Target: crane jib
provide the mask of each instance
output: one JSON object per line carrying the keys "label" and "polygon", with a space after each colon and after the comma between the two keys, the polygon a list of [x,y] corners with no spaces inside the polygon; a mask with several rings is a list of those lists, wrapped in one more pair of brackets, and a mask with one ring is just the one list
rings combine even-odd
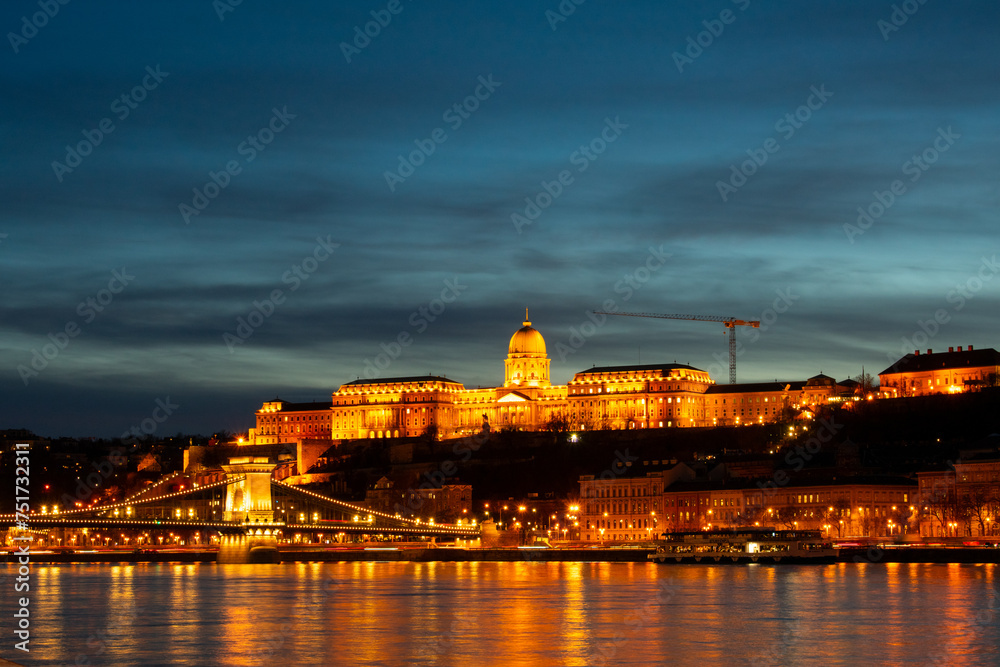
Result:
{"label": "crane jib", "polygon": [[760,328],[760,321],[754,320],[743,320],[732,317],[670,314],[639,313],[594,311],[595,314],[624,316],[695,321],[722,322],[729,331],[729,366],[730,384],[736,384],[736,351],[735,330],[736,326],[748,326],[754,328]]}

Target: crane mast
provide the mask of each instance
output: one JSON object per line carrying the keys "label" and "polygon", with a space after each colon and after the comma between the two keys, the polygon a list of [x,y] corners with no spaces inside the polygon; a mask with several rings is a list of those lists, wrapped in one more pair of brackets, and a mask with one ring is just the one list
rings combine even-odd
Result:
{"label": "crane mast", "polygon": [[597,314],[636,317],[713,322],[721,323],[729,330],[729,384],[736,384],[736,345],[735,332],[737,326],[747,326],[759,329],[760,321],[752,320],[744,320],[733,317],[717,316],[707,316],[676,314],[634,313],[621,312],[593,311]]}

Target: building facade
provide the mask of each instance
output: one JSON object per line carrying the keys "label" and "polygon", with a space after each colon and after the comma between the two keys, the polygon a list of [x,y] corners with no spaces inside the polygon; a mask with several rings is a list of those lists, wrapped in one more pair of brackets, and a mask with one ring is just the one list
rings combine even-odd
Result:
{"label": "building facade", "polygon": [[[996,537],[1000,535],[1000,449],[990,452],[974,454],[955,463],[953,469],[918,473],[919,487],[919,502],[921,506],[920,531],[923,537]],[[991,440],[996,440],[997,436],[991,436]]]}
{"label": "building facade", "polygon": [[293,403],[277,399],[265,403],[256,413],[256,427],[250,431],[248,439],[250,444],[265,445],[287,443],[295,443],[305,439],[330,439],[333,420],[330,402]]}
{"label": "building facade", "polygon": [[566,385],[552,385],[544,337],[526,320],[510,339],[502,387],[469,389],[447,377],[431,376],[361,379],[346,383],[333,392],[329,403],[298,404],[277,400],[266,402],[257,413],[251,443],[274,444],[308,438],[350,439],[415,437],[432,430],[436,437],[450,438],[508,427],[524,430],[541,430],[555,423],[572,430],[664,428],[751,424],[778,420],[789,407],[798,414],[835,399],[846,388],[823,374],[805,381],[717,386],[707,372],[684,364],[656,364],[596,367],[576,373]]}
{"label": "building facade", "polygon": [[989,386],[997,386],[1000,375],[1000,353],[990,347],[975,351],[971,345],[966,347],[949,348],[947,352],[934,353],[932,349],[927,349],[924,355],[918,350],[899,359],[894,365],[879,373],[881,395],[887,397],[905,397],[966,392]]}
{"label": "building facade", "polygon": [[917,482],[904,478],[862,478],[828,479],[783,486],[744,480],[722,479],[710,473],[707,479],[696,480],[694,471],[683,463],[672,468],[633,476],[629,475],[607,478],[584,476],[580,478],[581,540],[601,542],[622,542],[651,540],[666,532],[737,528],[749,526],[819,530],[831,538],[888,537],[916,533],[918,529]]}
{"label": "building facade", "polygon": [[403,489],[396,488],[393,482],[385,477],[381,477],[366,493],[365,504],[368,509],[406,518],[434,519],[443,523],[453,523],[459,520],[472,520],[472,485],[448,483],[435,487],[424,484],[415,487]]}

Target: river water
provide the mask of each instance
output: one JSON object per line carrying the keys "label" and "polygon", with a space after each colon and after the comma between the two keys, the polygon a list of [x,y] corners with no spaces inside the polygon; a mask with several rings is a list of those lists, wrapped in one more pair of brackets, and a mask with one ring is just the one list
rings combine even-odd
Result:
{"label": "river water", "polygon": [[796,565],[667,565],[610,563],[470,562],[456,563],[289,563],[277,565],[159,564],[99,565],[86,564],[34,565],[30,575],[31,653],[13,650],[13,567],[3,566],[3,656],[26,665],[476,665],[735,665],[904,664],[979,665],[1000,664],[1000,588],[997,565],[866,564]]}

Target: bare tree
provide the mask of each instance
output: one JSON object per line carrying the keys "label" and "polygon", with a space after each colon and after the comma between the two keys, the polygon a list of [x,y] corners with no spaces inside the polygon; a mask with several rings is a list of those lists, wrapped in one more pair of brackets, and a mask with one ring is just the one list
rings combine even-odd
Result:
{"label": "bare tree", "polygon": [[737,513],[733,523],[737,526],[741,527],[764,526],[768,524],[768,519],[767,512],[762,506],[746,506],[743,511]]}
{"label": "bare tree", "polygon": [[967,517],[970,524],[974,521],[979,526],[979,535],[986,535],[989,531],[988,525],[991,520],[991,514],[997,498],[996,489],[992,486],[981,484],[975,484],[964,489],[959,502],[960,514]]}
{"label": "bare tree", "polygon": [[773,508],[773,512],[768,512],[776,525],[780,525],[786,529],[790,530],[794,529],[797,516],[797,510],[791,504]]}
{"label": "bare tree", "polygon": [[852,379],[858,383],[857,392],[863,397],[876,393],[877,393],[879,386],[877,378],[866,372],[863,372]]}
{"label": "bare tree", "polygon": [[988,502],[987,511],[987,529],[985,534],[993,535],[1000,534],[1000,526],[997,525],[997,521],[1000,516],[1000,490],[993,492]]}
{"label": "bare tree", "polygon": [[861,530],[861,535],[871,537],[876,526],[876,519],[870,507],[867,511],[859,512],[859,518],[858,523]]}
{"label": "bare tree", "polygon": [[827,509],[823,512],[823,517],[827,524],[836,529],[838,533],[838,537],[843,537],[843,530],[845,527],[845,521],[850,522],[850,512],[851,504],[848,498],[844,497],[838,497],[830,503]]}
{"label": "bare tree", "polygon": [[563,411],[559,411],[557,412],[553,412],[545,423],[544,429],[551,432],[558,436],[564,434],[569,431],[570,425],[569,419]]}
{"label": "bare tree", "polygon": [[959,506],[954,487],[949,485],[936,485],[929,497],[924,498],[924,514],[937,520],[946,535],[950,534],[949,525],[960,518]]}
{"label": "bare tree", "polygon": [[894,526],[893,533],[898,529],[898,534],[901,535],[905,534],[911,514],[910,509],[906,506],[904,506],[900,509],[894,508],[888,512],[887,521],[891,523]]}

